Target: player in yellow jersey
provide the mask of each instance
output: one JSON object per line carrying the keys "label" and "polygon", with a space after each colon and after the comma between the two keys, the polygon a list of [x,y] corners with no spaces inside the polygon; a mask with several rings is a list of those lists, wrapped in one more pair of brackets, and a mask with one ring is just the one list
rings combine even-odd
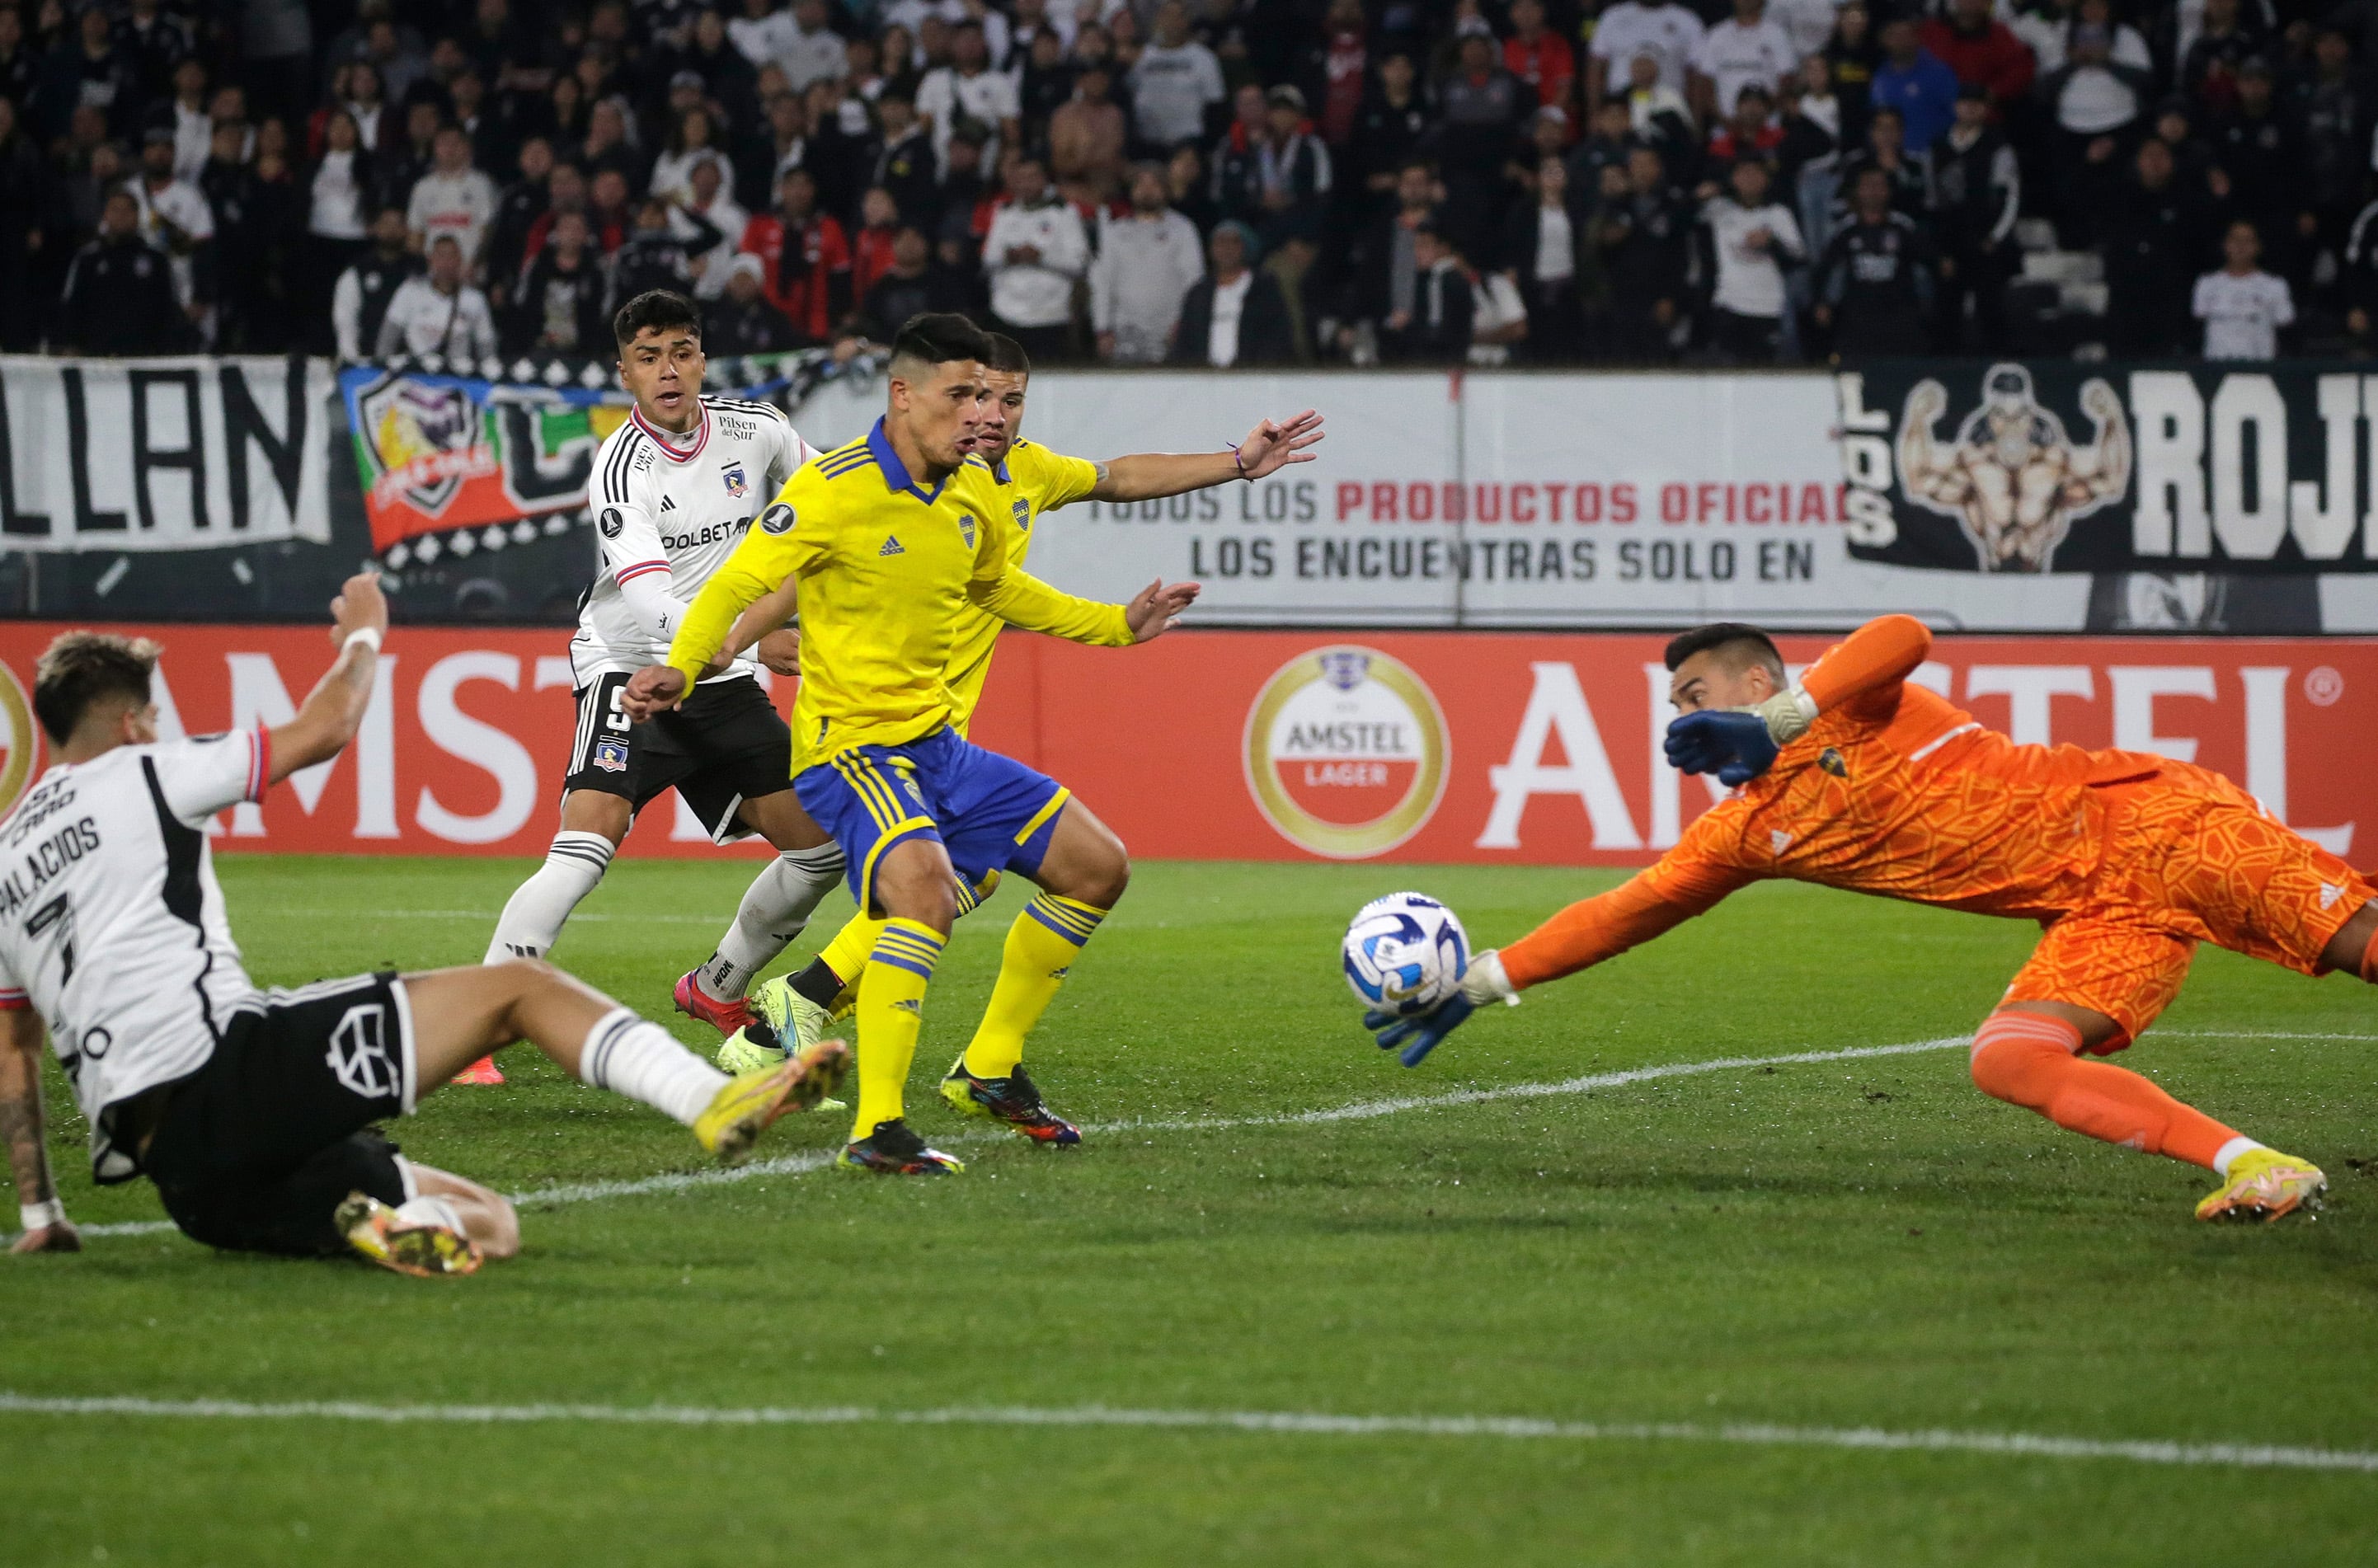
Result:
{"label": "player in yellow jersey", "polygon": [[[1309,410],[1280,422],[1263,420],[1236,447],[1205,455],[1139,454],[1096,463],[1061,455],[1020,437],[1031,366],[1024,350],[1010,338],[993,333],[988,379],[993,396],[971,454],[991,468],[1020,526],[1013,544],[1021,565],[1041,515],[1085,497],[1123,504],[1267,476],[1286,466],[1314,461],[1310,449],[1323,438],[1322,416]],[[800,975],[768,981],[751,998],[758,1027],[740,1030],[725,1041],[717,1059],[728,1071],[747,1071],[780,1060],[785,1047],[801,1048],[817,1039],[862,972],[883,924],[863,912],[857,914]],[[942,1084],[943,1096],[964,1113],[994,1117],[1036,1142],[1077,1143],[1078,1131],[1033,1097],[1009,1095],[1002,1087],[1008,1042],[993,1029],[955,1064]],[[953,725],[963,736],[983,692],[1002,623],[992,616],[970,610],[955,643],[947,682],[960,707]],[[739,621],[729,650],[736,652],[786,622],[789,604],[763,600]],[[961,916],[991,891],[985,886],[957,890]]]}
{"label": "player in yellow jersey", "polygon": [[688,610],[665,664],[640,671],[626,687],[622,704],[638,720],[672,707],[722,656],[740,612],[789,581],[802,621],[801,682],[794,711],[795,788],[805,808],[843,844],[857,901],[886,920],[865,969],[859,1009],[859,1108],[843,1165],[890,1173],[926,1174],[963,1168],[907,1127],[902,1098],[931,976],[956,912],[956,887],[1013,867],[1042,888],[1012,937],[991,1010],[1017,1042],[1046,1008],[1072,959],[1124,890],[1129,864],[1119,841],[1052,779],[967,743],[952,726],[958,709],[945,679],[963,612],[971,604],[1009,623],[1093,644],[1120,646],[1158,637],[1197,595],[1195,583],[1152,584],[1127,605],[1101,604],[1058,593],[1015,566],[1010,503],[987,465],[967,463],[965,444],[980,429],[987,396],[984,336],[962,317],[923,315],[902,328],[887,374],[887,413],[867,437],[799,470]]}

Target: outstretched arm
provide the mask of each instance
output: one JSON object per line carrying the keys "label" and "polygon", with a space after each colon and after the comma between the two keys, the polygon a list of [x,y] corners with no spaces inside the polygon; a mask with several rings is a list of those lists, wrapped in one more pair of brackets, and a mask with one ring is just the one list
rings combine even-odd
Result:
{"label": "outstretched arm", "polygon": [[277,784],[295,772],[333,757],[353,738],[368,706],[377,673],[377,655],[388,627],[388,610],[375,573],[364,572],[349,579],[332,605],[331,640],[340,651],[331,667],[317,684],[291,723],[272,728],[268,735],[268,777]]}
{"label": "outstretched arm", "polygon": [[1159,498],[1243,479],[1251,481],[1267,477],[1286,465],[1313,461],[1315,455],[1307,449],[1324,438],[1323,416],[1309,409],[1282,423],[1265,419],[1235,449],[1207,454],[1138,454],[1117,458],[1100,465],[1100,480],[1091,493],[1093,498],[1112,503]]}
{"label": "outstretched arm", "polygon": [[977,577],[968,583],[968,595],[977,605],[1014,626],[1097,646],[1126,646],[1153,640],[1173,627],[1201,589],[1197,582],[1153,583],[1123,606],[1067,595],[1013,565],[994,575]]}
{"label": "outstretched arm", "polygon": [[5,1141],[20,1205],[23,1231],[10,1250],[18,1253],[79,1251],[80,1239],[65,1215],[47,1160],[40,1064],[44,1027],[39,1016],[20,1002],[0,1014],[0,1143]]}

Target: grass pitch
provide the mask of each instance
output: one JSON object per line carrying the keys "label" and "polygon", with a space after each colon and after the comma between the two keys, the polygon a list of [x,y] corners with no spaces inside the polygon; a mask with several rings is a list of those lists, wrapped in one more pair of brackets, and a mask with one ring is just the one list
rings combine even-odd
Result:
{"label": "grass pitch", "polygon": [[[449,1286],[346,1266],[216,1255],[167,1233],[95,1238],[80,1258],[0,1259],[0,1387],[21,1395],[495,1406],[1229,1411],[1778,1425],[2378,1450],[2378,996],[2207,952],[2180,1005],[2126,1062],[2266,1141],[2320,1160],[2335,1187],[2317,1224],[2213,1229],[2188,1218],[2204,1173],[2089,1143],[1971,1090],[1962,1050],[1720,1071],[1313,1125],[1247,1123],[1366,1099],[1506,1087],[1647,1066],[1926,1040],[1971,1030],[2027,951],[2027,928],[1790,886],[1757,887],[1652,946],[1475,1022],[1418,1072],[1369,1047],[1335,964],[1341,922],[1366,897],[1412,884],[1451,901],[1481,944],[1507,940],[1609,876],[1557,870],[1146,865],[1036,1038],[1031,1063],[1061,1110],[1111,1130],[1073,1153],[974,1142],[965,1178],[912,1183],[812,1173],[524,1210],[524,1256]],[[2360,1562],[2378,1561],[2378,1474],[2168,1466],[2123,1460],[1627,1439],[960,1425],[655,1426],[571,1419],[474,1424],[0,1413],[10,1484],[0,1562],[756,1562],[1471,1563]],[[234,924],[260,983],[474,961],[523,863],[225,858]],[[510,1089],[443,1091],[395,1133],[412,1154],[520,1192],[701,1167],[681,1130],[512,1050]],[[563,937],[560,963],[655,1015],[732,910],[749,867],[623,862]],[[1017,892],[962,925],[934,987],[910,1107],[929,1137],[962,1132],[929,1087],[979,1014]],[[148,1188],[91,1189],[79,1123],[54,1083],[54,1154],[79,1221],[155,1219]],[[844,1135],[840,1119],[780,1123],[765,1154],[824,1152]],[[804,956],[847,908],[823,909]]]}

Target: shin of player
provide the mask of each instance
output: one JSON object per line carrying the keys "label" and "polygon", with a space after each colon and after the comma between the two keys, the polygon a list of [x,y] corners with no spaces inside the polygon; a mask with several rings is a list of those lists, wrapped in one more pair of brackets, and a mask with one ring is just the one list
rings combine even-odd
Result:
{"label": "shin of player", "polygon": [[71,1250],[78,1244],[49,1173],[42,1132],[39,1056],[46,1033],[90,1126],[93,1176],[103,1183],[147,1175],[184,1232],[216,1247],[303,1255],[354,1250],[401,1273],[459,1275],[517,1249],[517,1222],[502,1198],[469,1180],[405,1161],[374,1124],[407,1111],[476,1054],[523,1037],[588,1082],[636,1097],[691,1125],[704,1147],[731,1161],[783,1110],[821,1098],[843,1065],[836,1043],[771,1072],[727,1080],[655,1026],[542,964],[518,963],[408,976],[384,972],[265,993],[251,985],[229,928],[204,829],[210,818],[238,801],[260,802],[273,783],[333,758],[354,736],[372,690],[387,611],[373,577],[352,578],[333,607],[337,660],[286,725],[160,744],[151,687],[158,649],[144,641],[85,632],[59,637],[37,665],[33,705],[54,746],[54,762],[22,802],[20,823],[59,822],[76,853],[62,854],[53,836],[20,835],[9,885],[41,886],[48,897],[26,920],[0,923],[0,1122],[25,1214],[16,1251]]}

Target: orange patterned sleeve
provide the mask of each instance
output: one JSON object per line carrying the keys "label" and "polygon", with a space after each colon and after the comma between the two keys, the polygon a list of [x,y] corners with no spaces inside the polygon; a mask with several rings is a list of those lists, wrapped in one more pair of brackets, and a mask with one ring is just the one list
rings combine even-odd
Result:
{"label": "orange patterned sleeve", "polygon": [[1732,892],[1759,878],[1722,854],[1735,813],[1730,801],[1705,812],[1661,860],[1610,892],[1575,903],[1499,952],[1507,978],[1519,989],[1575,973],[1657,937],[1716,904]]}
{"label": "orange patterned sleeve", "polygon": [[1891,615],[1870,621],[1824,653],[1804,675],[1801,685],[1821,713],[1870,698],[1887,709],[1895,699],[1898,688],[1924,662],[1931,647],[1931,632],[1921,621],[1904,615]]}

